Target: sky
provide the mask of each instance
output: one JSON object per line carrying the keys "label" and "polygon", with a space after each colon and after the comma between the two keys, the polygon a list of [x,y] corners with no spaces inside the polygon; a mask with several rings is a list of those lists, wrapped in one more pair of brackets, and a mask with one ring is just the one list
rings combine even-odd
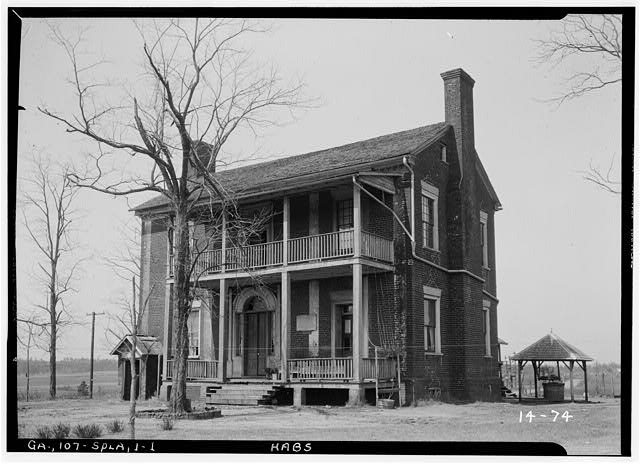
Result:
{"label": "sky", "polygon": [[[552,331],[601,362],[620,361],[620,197],[607,193],[582,179],[591,162],[605,169],[614,157],[614,176],[620,175],[620,86],[610,86],[558,106],[544,102],[561,91],[562,79],[580,66],[592,67],[596,62],[589,58],[553,68],[535,63],[536,40],[547,36],[550,21],[333,20],[273,20],[271,31],[245,43],[259,63],[274,63],[284,78],[305,82],[305,94],[314,99],[314,105],[296,112],[295,119],[232,142],[237,153],[258,153],[260,158],[275,158],[313,151],[445,120],[442,71],[461,67],[474,78],[475,146],[504,208],[495,217],[499,337],[508,343],[502,354],[517,352]],[[20,68],[20,104],[24,107],[19,122],[18,197],[30,170],[27,160],[35,150],[50,154],[57,159],[79,162],[93,146],[65,132],[62,126],[36,111],[42,104],[69,115],[75,102],[67,82],[70,70],[63,52],[50,38],[47,26],[39,20],[25,19]],[[119,299],[130,285],[119,280],[103,261],[119,248],[121,225],[133,217],[128,207],[140,203],[147,197],[115,198],[84,190],[78,196],[82,217],[77,226],[78,245],[73,253],[88,258],[76,284],[78,292],[69,296],[68,303],[77,320],[86,324],[66,330],[59,344],[59,357],[88,357],[90,344],[90,311],[116,313]],[[108,59],[107,71],[133,86],[140,74],[142,46],[132,21],[125,19],[81,20],[88,28],[87,49]],[[27,313],[44,300],[44,289],[37,287],[29,274],[35,272],[38,256],[18,219],[16,233],[19,314]],[[96,319],[96,357],[107,357],[114,340],[105,338],[107,316]],[[78,20],[62,20],[64,30],[73,31],[81,24]]]}

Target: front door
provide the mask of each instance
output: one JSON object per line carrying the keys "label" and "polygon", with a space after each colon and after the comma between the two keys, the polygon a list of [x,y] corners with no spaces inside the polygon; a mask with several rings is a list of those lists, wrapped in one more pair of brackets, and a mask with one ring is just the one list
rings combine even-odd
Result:
{"label": "front door", "polygon": [[353,327],[352,328],[353,316],[353,306],[350,304],[342,304],[336,306],[339,326],[336,329],[337,334],[336,341],[336,357],[351,357],[352,353]]}
{"label": "front door", "polygon": [[265,371],[267,359],[269,352],[269,335],[271,330],[270,323],[270,312],[263,311],[245,313],[245,329],[244,338],[245,342],[244,349],[244,375],[254,377],[265,375]]}

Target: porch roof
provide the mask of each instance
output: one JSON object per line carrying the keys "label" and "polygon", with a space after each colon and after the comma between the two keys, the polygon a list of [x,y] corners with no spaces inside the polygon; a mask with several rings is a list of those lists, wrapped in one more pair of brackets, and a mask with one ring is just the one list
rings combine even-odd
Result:
{"label": "porch roof", "polygon": [[[415,152],[440,138],[450,126],[445,121],[433,124],[385,135],[337,147],[218,172],[215,176],[223,188],[239,197],[246,197],[263,193],[268,190],[286,190],[297,180],[304,181],[308,175],[315,181],[331,179],[339,175],[351,175],[359,172],[363,167],[373,163],[387,161]],[[169,200],[161,194],[133,208],[137,214],[167,205]]]}
{"label": "porch roof", "polygon": [[[162,353],[162,344],[155,336],[139,335],[137,336],[136,351],[136,356],[161,355]],[[130,353],[133,345],[133,336],[130,334],[123,337],[115,346],[110,353],[110,355],[120,355]]]}
{"label": "porch roof", "polygon": [[593,359],[577,348],[563,340],[554,333],[549,333],[528,347],[518,353],[511,358],[515,360],[528,361],[592,361]]}

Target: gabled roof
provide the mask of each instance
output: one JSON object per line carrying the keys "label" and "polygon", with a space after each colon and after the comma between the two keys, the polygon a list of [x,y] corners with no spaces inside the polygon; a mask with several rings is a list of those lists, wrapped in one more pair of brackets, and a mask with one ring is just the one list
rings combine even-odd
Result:
{"label": "gabled roof", "polygon": [[[319,151],[246,166],[216,173],[217,179],[225,189],[239,196],[248,196],[260,193],[265,190],[283,190],[289,188],[295,181],[311,177],[314,181],[332,178],[339,174],[348,175],[358,172],[364,166],[393,159],[409,154],[442,136],[449,126],[445,121],[409,130],[398,132]],[[168,201],[166,197],[159,195],[132,209],[137,212],[166,205]]]}
{"label": "gabled roof", "polygon": [[[162,344],[155,336],[137,335],[136,352],[136,357],[151,355],[162,355]],[[123,337],[115,346],[110,353],[110,355],[130,354],[133,343],[132,335],[129,334]]]}
{"label": "gabled roof", "polygon": [[559,361],[563,360],[584,361],[592,361],[592,358],[559,337],[553,333],[546,335],[528,347],[513,356],[512,359],[516,360],[531,361],[535,360],[542,361]]}

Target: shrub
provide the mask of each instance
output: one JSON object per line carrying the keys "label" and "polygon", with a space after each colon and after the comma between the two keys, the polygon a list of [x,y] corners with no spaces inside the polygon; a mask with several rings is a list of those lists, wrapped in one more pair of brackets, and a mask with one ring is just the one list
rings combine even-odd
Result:
{"label": "shrub", "polygon": [[83,379],[77,388],[78,395],[81,396],[88,396],[89,394],[89,389],[87,384]]}
{"label": "shrub", "polygon": [[74,434],[79,438],[99,438],[102,434],[102,429],[99,425],[95,424],[90,424],[86,425],[77,425],[73,430]]}
{"label": "shrub", "polygon": [[70,425],[68,424],[63,423],[59,423],[52,427],[52,430],[53,438],[60,439],[68,438],[68,437],[70,433]]}
{"label": "shrub", "polygon": [[53,437],[53,433],[52,429],[48,426],[40,426],[36,428],[36,438],[41,439],[49,439]]}
{"label": "shrub", "polygon": [[109,433],[118,433],[124,430],[124,423],[118,420],[114,420],[108,423],[107,423],[106,427]]}
{"label": "shrub", "polygon": [[173,429],[174,421],[172,417],[170,416],[163,416],[161,420],[160,421],[160,426],[161,430],[171,430]]}

